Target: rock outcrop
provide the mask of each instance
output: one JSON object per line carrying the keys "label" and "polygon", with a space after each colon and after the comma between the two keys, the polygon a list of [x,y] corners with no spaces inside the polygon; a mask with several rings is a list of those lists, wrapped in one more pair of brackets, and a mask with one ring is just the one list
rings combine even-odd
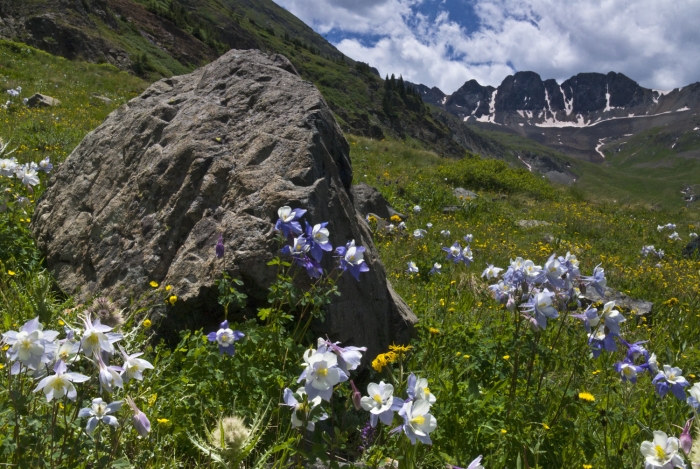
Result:
{"label": "rock outcrop", "polygon": [[[353,206],[350,195],[352,176],[348,145],[321,94],[310,82],[302,80],[286,57],[253,51],[232,50],[211,64],[188,75],[164,79],[152,85],[140,96],[112,113],[104,123],[86,137],[56,173],[38,204],[31,226],[49,267],[64,291],[84,298],[99,293],[123,304],[147,291],[151,280],[171,285],[179,300],[166,311],[160,327],[165,337],[175,337],[178,330],[188,327],[214,327],[223,319],[214,283],[223,268],[244,281],[243,291],[249,296],[248,310],[232,312],[233,318],[254,317],[257,306],[266,306],[267,287],[275,280],[276,270],[266,264],[279,250],[274,229],[278,207],[285,205],[308,209],[305,219],[313,224],[328,221],[333,245],[343,245],[350,239],[367,248],[365,258],[371,269],[357,280],[344,274],[337,283],[342,295],[328,308],[325,321],[318,331],[344,343],[369,346],[368,357],[385,350],[392,341],[403,342],[409,338],[415,316],[391,288],[371,239],[371,233]],[[221,233],[225,241],[225,263],[215,257],[214,247]],[[323,267],[330,268],[332,259],[326,259]]]}

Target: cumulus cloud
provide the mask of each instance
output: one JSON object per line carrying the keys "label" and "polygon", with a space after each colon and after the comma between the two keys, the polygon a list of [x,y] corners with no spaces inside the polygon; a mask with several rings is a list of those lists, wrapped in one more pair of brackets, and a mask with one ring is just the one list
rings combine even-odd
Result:
{"label": "cumulus cloud", "polygon": [[[545,78],[554,78],[560,81],[580,72],[622,72],[646,87],[657,89],[672,89],[700,80],[700,35],[697,20],[700,16],[700,3],[696,0],[575,0],[563,2],[559,0],[470,0],[466,12],[475,16],[467,21],[443,9],[444,2],[432,0],[274,0],[321,33],[341,38],[334,44],[347,56],[370,63],[383,74],[400,74],[410,81],[438,87],[451,93],[469,79],[496,86],[508,75],[516,71],[533,70]],[[426,7],[430,7],[434,14],[426,15]]]}

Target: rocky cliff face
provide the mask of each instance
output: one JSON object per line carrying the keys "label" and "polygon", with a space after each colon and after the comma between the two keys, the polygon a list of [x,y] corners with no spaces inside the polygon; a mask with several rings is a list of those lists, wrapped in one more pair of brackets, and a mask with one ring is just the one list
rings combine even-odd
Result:
{"label": "rocky cliff face", "polygon": [[[341,297],[334,301],[318,330],[332,339],[369,347],[368,356],[376,356],[393,341],[407,341],[415,316],[393,291],[373,245],[370,231],[352,204],[349,147],[320,92],[309,82],[301,79],[286,57],[253,51],[232,50],[211,64],[188,75],[161,80],[107,118],[105,122],[86,137],[56,173],[37,206],[32,226],[39,248],[44,252],[47,264],[63,291],[83,298],[103,293],[124,305],[150,288],[150,280],[171,285],[179,300],[165,312],[160,331],[171,338],[184,327],[213,327],[222,320],[215,282],[223,268],[245,282],[244,291],[250,299],[248,310],[233,312],[235,318],[254,317],[257,307],[267,306],[267,287],[275,280],[276,269],[266,264],[279,250],[274,229],[278,208],[285,205],[308,209],[304,220],[312,224],[328,221],[333,246],[342,246],[349,240],[366,247],[365,260],[371,269],[357,280],[345,274],[337,282]],[[220,234],[225,239],[225,261],[215,258],[214,247]],[[330,270],[334,262],[326,257],[324,268]]]}
{"label": "rocky cliff face", "polygon": [[467,124],[486,125],[498,130],[498,126],[505,127],[574,156],[590,160],[600,160],[603,156],[599,149],[602,142],[681,119],[685,119],[700,111],[700,83],[668,91],[653,90],[642,87],[633,80],[620,73],[581,73],[559,84],[553,79],[543,80],[535,72],[519,72],[505,78],[498,88],[482,86],[474,80],[469,81],[451,95],[446,95],[436,88],[430,89],[421,85],[417,86],[424,100],[458,117]]}

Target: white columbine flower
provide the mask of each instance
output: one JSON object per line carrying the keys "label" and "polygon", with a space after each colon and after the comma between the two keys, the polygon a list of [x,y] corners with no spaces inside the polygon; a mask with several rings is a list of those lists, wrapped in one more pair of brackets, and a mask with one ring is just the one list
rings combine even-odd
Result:
{"label": "white columbine flower", "polygon": [[668,437],[667,434],[661,431],[653,431],[654,438],[653,441],[643,441],[640,448],[642,454],[645,459],[645,469],[658,468],[685,467],[684,461],[678,451],[679,447],[679,442],[677,438],[673,437]]}
{"label": "white columbine flower", "polygon": [[[294,394],[289,388],[284,389],[283,404],[292,407],[291,423],[293,428],[301,427],[305,419],[307,422],[306,429],[310,431],[314,430],[316,421],[326,420],[328,416],[325,412],[315,418],[310,418],[310,415],[314,408],[321,404],[322,399],[319,395],[313,399],[308,400],[304,387],[300,387]],[[301,401],[295,397],[295,393],[301,400]]]}
{"label": "white columbine flower", "polygon": [[121,374],[124,382],[127,382],[131,379],[142,381],[143,377],[142,373],[147,369],[154,369],[153,365],[146,360],[138,358],[140,356],[144,353],[139,353],[128,355],[124,349],[120,346],[120,351],[124,360],[124,363],[122,367],[123,370]]}
{"label": "white columbine flower", "polygon": [[43,331],[43,326],[40,322],[38,317],[26,322],[20,329],[19,332],[13,331],[9,331],[3,334],[3,342],[10,346],[6,356],[12,361],[18,361],[23,365],[33,370],[37,370],[42,362],[47,363],[49,360],[46,354],[55,352],[56,346],[53,342],[58,335],[58,331]]}
{"label": "white columbine flower", "polygon": [[121,367],[113,366],[107,366],[103,360],[100,353],[96,353],[95,356],[97,360],[97,364],[99,369],[99,381],[102,389],[110,393],[113,391],[114,387],[123,388],[123,380],[120,373],[124,371]]}
{"label": "white columbine flower", "polygon": [[17,164],[15,158],[9,159],[0,159],[0,175],[8,177],[12,177],[17,169]]}
{"label": "white columbine flower", "polygon": [[610,330],[611,333],[618,335],[620,334],[620,326],[619,324],[626,321],[623,315],[619,311],[615,309],[615,301],[610,301],[605,304],[602,314],[602,318],[604,319],[606,327]]}
{"label": "white columbine flower", "polygon": [[416,214],[417,213],[421,212],[421,207],[419,205],[415,205],[413,208],[413,210]]}
{"label": "white columbine flower", "polygon": [[82,319],[85,326],[85,330],[82,337],[81,346],[86,356],[90,357],[94,354],[99,354],[100,350],[104,351],[109,354],[113,354],[114,350],[113,343],[119,340],[123,337],[121,334],[111,333],[112,327],[102,324],[98,318],[91,322],[89,314]]}
{"label": "white columbine flower", "polygon": [[[372,427],[376,426],[379,419],[386,425],[391,425],[393,418],[393,414],[395,410],[399,410],[403,404],[403,401],[393,396],[394,387],[382,381],[378,384],[374,383],[370,383],[367,388],[368,396],[361,397],[361,405],[363,409],[370,412],[370,422]],[[396,405],[399,400],[401,405]]]}
{"label": "white columbine flower", "polygon": [[430,409],[430,404],[425,400],[418,400],[414,401],[407,401],[398,413],[404,419],[404,423],[401,427],[413,445],[417,440],[425,444],[432,444],[429,434],[437,428],[437,420],[429,413]]}
{"label": "white columbine flower", "polygon": [[481,276],[484,277],[488,280],[498,277],[499,273],[503,270],[502,268],[494,267],[494,265],[492,264],[488,264],[488,266],[483,272]]}
{"label": "white columbine flower", "polygon": [[673,232],[668,238],[673,241],[680,241],[681,239],[681,238],[677,232]]}
{"label": "white columbine flower", "polygon": [[315,242],[320,245],[325,245],[329,243],[329,230],[321,224],[315,224],[312,230],[312,237]]}
{"label": "white columbine flower", "polygon": [[418,273],[419,271],[419,269],[415,263],[416,262],[410,261],[407,263],[408,267],[406,272],[410,274],[411,273]]}
{"label": "white columbine flower", "polygon": [[55,398],[59,399],[65,396],[74,401],[77,397],[77,392],[73,384],[88,381],[90,377],[74,372],[68,372],[66,364],[60,360],[54,367],[55,374],[43,378],[34,389],[34,393],[42,389],[48,402]]}
{"label": "white columbine flower", "polygon": [[333,391],[333,387],[340,382],[346,381],[348,377],[337,365],[337,357],[334,353],[328,352],[321,353],[314,351],[307,351],[304,356],[306,367],[299,378],[298,382],[305,378],[305,389],[310,399],[315,399],[318,395],[324,400],[329,401]]}
{"label": "white columbine flower", "polygon": [[444,237],[448,237],[451,236],[451,232],[448,230],[441,230],[440,234]]}
{"label": "white columbine flower", "polygon": [[423,378],[417,378],[413,373],[409,376],[408,383],[407,395],[413,400],[418,400],[422,399],[427,401],[431,405],[435,403],[436,399],[435,395],[431,393],[429,388],[427,379]]}
{"label": "white columbine flower", "polygon": [[534,264],[534,262],[530,260],[526,260],[522,265],[523,271],[526,276],[531,279],[535,279],[539,277],[542,271],[542,267]]}
{"label": "white columbine flower", "polygon": [[117,418],[109,414],[118,411],[122,405],[122,401],[116,401],[108,404],[100,398],[94,398],[91,407],[81,409],[79,412],[78,417],[90,417],[86,427],[86,432],[90,435],[92,434],[100,421],[104,423],[115,427],[118,426],[118,422]]}
{"label": "white columbine flower", "polygon": [[26,186],[35,186],[39,184],[39,180],[36,169],[30,167],[25,165],[17,168],[15,172],[16,177]]}
{"label": "white columbine flower", "polygon": [[424,237],[426,235],[427,231],[423,229],[416,229],[415,231],[414,229],[413,236],[416,238],[420,239]]}

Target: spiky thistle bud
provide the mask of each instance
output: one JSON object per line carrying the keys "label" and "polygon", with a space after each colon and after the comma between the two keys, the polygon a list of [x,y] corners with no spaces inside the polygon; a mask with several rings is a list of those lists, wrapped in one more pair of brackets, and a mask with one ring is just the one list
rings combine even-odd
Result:
{"label": "spiky thistle bud", "polygon": [[235,456],[240,452],[249,436],[250,432],[243,419],[237,416],[232,416],[223,418],[218,421],[216,427],[210,432],[210,440],[213,446],[221,450],[224,455]]}
{"label": "spiky thistle bud", "polygon": [[92,302],[86,312],[99,319],[101,323],[111,327],[116,328],[122,325],[124,321],[121,310],[107,297],[97,297]]}

